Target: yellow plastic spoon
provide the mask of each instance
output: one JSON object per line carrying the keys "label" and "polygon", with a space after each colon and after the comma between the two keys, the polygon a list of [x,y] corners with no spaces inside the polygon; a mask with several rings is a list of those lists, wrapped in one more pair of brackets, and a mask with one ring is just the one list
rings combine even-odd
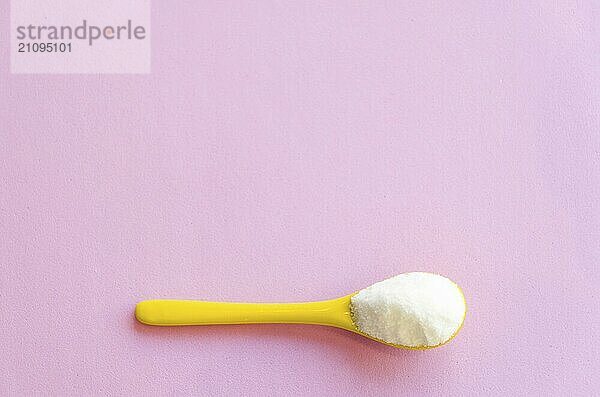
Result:
{"label": "yellow plastic spoon", "polygon": [[[312,324],[336,327],[356,333],[373,340],[398,348],[422,350],[440,346],[448,342],[458,333],[464,321],[464,315],[461,323],[452,336],[442,343],[432,346],[406,346],[390,343],[373,337],[361,331],[355,324],[352,317],[351,304],[351,299],[357,292],[340,298],[322,301],[299,303],[232,303],[186,300],[147,300],[138,303],[135,310],[136,319],[144,324],[158,326],[176,326],[199,325],[273,323]],[[464,301],[462,291],[456,286],[460,292]]]}

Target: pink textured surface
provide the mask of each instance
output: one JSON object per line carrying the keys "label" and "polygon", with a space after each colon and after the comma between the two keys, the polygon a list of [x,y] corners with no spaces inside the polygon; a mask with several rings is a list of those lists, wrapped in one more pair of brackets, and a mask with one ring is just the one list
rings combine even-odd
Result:
{"label": "pink textured surface", "polygon": [[[378,2],[153,2],[153,73],[146,76],[106,75],[29,76],[8,74],[8,1],[0,2],[0,178],[0,395],[16,396],[44,393],[56,395],[311,395],[595,395],[599,382],[600,182],[600,8],[592,2],[523,2],[511,5],[459,2],[455,5]],[[448,346],[427,352],[395,350],[339,330],[307,326],[253,326],[157,329],[137,324],[132,316],[136,301],[149,298],[192,298],[239,301],[289,301],[322,299],[342,295],[392,275],[411,270],[428,270],[448,275],[464,287],[470,310],[462,333]]]}

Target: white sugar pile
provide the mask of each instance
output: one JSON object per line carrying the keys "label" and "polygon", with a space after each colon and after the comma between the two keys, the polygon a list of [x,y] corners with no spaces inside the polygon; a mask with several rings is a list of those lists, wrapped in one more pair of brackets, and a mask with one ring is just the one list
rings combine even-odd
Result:
{"label": "white sugar pile", "polygon": [[374,338],[393,344],[411,347],[433,347],[448,341],[460,329],[465,315],[466,307],[463,295],[457,285],[445,277],[430,273],[414,272],[405,273],[377,283],[360,291],[351,298],[351,310],[354,323],[360,331]]}

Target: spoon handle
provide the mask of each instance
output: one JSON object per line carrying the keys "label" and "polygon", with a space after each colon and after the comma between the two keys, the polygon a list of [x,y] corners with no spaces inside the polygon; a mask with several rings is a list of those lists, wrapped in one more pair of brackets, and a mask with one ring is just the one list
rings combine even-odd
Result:
{"label": "spoon handle", "polygon": [[145,324],[161,326],[200,325],[223,324],[278,323],[299,323],[329,325],[343,328],[352,327],[352,321],[350,315],[350,295],[336,299],[316,302],[296,303],[230,303],[184,300],[150,300],[138,302],[135,312],[137,320]]}

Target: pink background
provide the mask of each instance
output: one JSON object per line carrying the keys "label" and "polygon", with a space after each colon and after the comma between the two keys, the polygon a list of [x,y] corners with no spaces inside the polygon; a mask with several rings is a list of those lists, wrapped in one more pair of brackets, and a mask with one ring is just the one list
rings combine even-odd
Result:
{"label": "pink background", "polygon": [[[600,131],[600,7],[589,2],[522,2],[510,5],[458,2],[454,5],[389,2],[153,2],[151,75],[9,75],[8,1],[0,1],[0,45],[0,395],[116,395],[595,395],[599,381]],[[449,345],[427,352],[395,350],[340,330],[314,326],[265,325],[228,327],[154,328],[137,324],[132,316],[136,301],[151,298],[190,298],[237,301],[297,301],[329,298],[352,292],[384,278],[414,269],[445,273],[463,286],[470,307],[463,331]]]}

